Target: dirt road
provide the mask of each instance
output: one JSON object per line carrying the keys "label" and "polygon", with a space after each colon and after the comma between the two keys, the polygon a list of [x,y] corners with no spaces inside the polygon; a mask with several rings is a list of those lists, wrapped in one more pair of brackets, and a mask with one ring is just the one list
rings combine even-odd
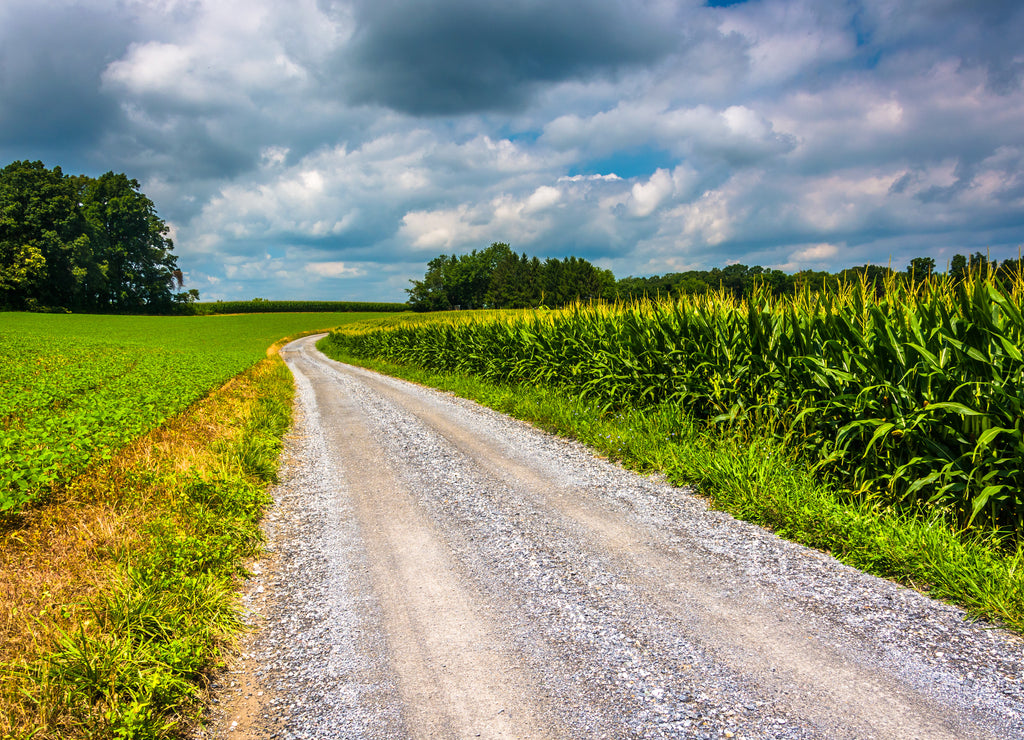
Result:
{"label": "dirt road", "polygon": [[282,351],[299,388],[296,420],[267,530],[273,557],[260,567],[246,599],[261,625],[220,691],[222,702],[211,735],[234,738],[633,738],[1024,738],[1024,643],[1012,634],[965,621],[960,611],[843,566],[826,555],[798,546],[708,508],[692,493],[620,470],[584,449],[459,399],[326,360],[306,337]]}

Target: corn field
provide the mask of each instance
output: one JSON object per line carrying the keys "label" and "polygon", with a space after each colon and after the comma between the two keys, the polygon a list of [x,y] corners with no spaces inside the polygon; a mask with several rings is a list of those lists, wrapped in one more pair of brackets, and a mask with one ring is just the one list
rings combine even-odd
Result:
{"label": "corn field", "polygon": [[866,283],[783,298],[762,294],[741,302],[721,293],[666,302],[577,306],[561,311],[448,313],[372,328],[341,328],[330,339],[350,354],[506,382],[556,385],[582,398],[595,399],[610,409],[675,403],[693,417],[717,424],[752,425],[778,433],[807,454],[819,472],[858,494],[901,509],[942,508],[958,525],[994,527],[1024,534],[1024,363],[1021,355],[1024,283],[1019,277],[1010,284],[980,274],[960,282],[940,281],[914,286],[893,280],[879,294]]}

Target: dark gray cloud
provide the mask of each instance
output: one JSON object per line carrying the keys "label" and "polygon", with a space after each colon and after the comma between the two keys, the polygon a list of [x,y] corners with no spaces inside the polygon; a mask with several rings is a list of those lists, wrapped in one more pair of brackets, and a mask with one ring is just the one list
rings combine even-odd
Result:
{"label": "dark gray cloud", "polygon": [[1017,0],[867,0],[858,10],[855,19],[862,37],[863,58],[873,59],[882,54],[895,57],[925,73],[938,54],[959,59],[965,67],[977,67],[985,71],[988,89],[1005,96],[1020,90],[1024,68],[1020,55],[1021,45],[1024,40],[1024,5]]}
{"label": "dark gray cloud", "polygon": [[0,12],[0,155],[10,159],[43,156],[81,160],[83,151],[96,145],[102,133],[117,125],[120,117],[117,101],[101,92],[101,75],[106,66],[123,52],[132,37],[133,28],[129,19],[76,5],[61,8],[59,12],[14,1]]}
{"label": "dark gray cloud", "polygon": [[415,115],[437,115],[521,108],[537,84],[614,72],[622,68],[655,62],[676,47],[681,27],[675,25],[676,19],[650,9],[646,3],[617,0],[507,0],[449,0],[427,3],[416,0],[369,1],[358,4],[355,36],[341,58],[338,73],[345,79],[344,86],[356,102],[373,103]]}
{"label": "dark gray cloud", "polygon": [[302,0],[0,0],[0,158],[41,158],[70,172],[124,171],[137,178],[174,229],[180,264],[205,298],[274,297],[397,299],[434,254],[467,251],[500,240],[538,257],[578,254],[626,276],[737,262],[830,268],[931,254],[941,265],[956,252],[991,250],[999,258],[1015,255],[1024,238],[1024,4],[938,0],[765,0],[706,3],[696,0]]}

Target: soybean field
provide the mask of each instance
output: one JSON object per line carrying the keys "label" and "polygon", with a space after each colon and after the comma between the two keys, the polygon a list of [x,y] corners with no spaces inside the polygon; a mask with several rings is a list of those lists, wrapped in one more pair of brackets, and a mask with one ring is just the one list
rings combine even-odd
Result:
{"label": "soybean field", "polygon": [[195,317],[115,316],[0,313],[0,511],[11,512],[39,497],[192,404],[213,389],[265,357],[267,348],[280,339],[376,315],[364,313],[277,314]]}

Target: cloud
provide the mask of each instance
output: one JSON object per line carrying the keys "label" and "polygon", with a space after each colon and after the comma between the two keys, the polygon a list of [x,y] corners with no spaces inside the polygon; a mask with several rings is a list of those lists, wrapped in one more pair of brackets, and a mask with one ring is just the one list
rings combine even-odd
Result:
{"label": "cloud", "polygon": [[414,115],[441,115],[488,111],[511,111],[523,108],[537,85],[616,72],[621,68],[652,63],[668,53],[678,41],[670,30],[673,19],[667,4],[638,0],[628,3],[623,0],[564,0],[555,3],[532,0],[508,0],[499,4],[486,0],[439,0],[427,3],[416,0],[364,0],[355,4],[355,30],[351,43],[341,52],[337,68],[343,78],[342,89],[357,102],[373,103]]}
{"label": "cloud", "polygon": [[522,208],[523,212],[529,214],[536,213],[548,209],[561,201],[562,197],[562,192],[558,188],[546,185],[542,185],[535,190],[527,199]]}
{"label": "cloud", "polygon": [[623,179],[613,172],[608,174],[581,175],[563,176],[558,178],[558,182],[574,182],[597,181],[617,181]]}
{"label": "cloud", "polygon": [[599,157],[631,148],[639,141],[669,152],[679,158],[697,158],[709,161],[723,161],[733,165],[748,165],[760,160],[784,155],[795,147],[795,139],[787,133],[776,131],[774,124],[762,114],[744,105],[733,105],[720,110],[704,105],[688,108],[670,108],[648,102],[638,103],[620,103],[613,108],[585,118],[573,113],[558,117],[545,127],[542,141],[558,150],[571,150],[582,156]]}
{"label": "cloud", "polygon": [[43,156],[62,158],[57,164],[85,159],[81,147],[88,148],[105,129],[116,124],[119,114],[117,102],[100,93],[100,78],[108,61],[122,52],[136,30],[132,17],[118,17],[113,8],[102,3],[87,7],[79,3],[40,4],[32,0],[8,0],[0,6],[0,143],[0,151],[7,153],[34,151]]}
{"label": "cloud", "polygon": [[857,38],[856,31],[844,9],[804,0],[792,0],[788,2],[751,3],[735,8],[725,15],[719,29],[725,36],[734,35],[741,38],[746,48],[749,81],[757,85],[780,84],[813,70],[852,58],[856,54]]}
{"label": "cloud", "polygon": [[306,272],[323,277],[338,278],[352,278],[361,277],[367,274],[365,267],[362,267],[337,261],[331,261],[329,262],[315,262],[307,263],[304,268]]}
{"label": "cloud", "polygon": [[519,244],[535,242],[540,235],[550,231],[553,224],[548,212],[562,201],[563,194],[557,187],[542,185],[523,198],[502,193],[486,203],[462,204],[455,208],[434,210],[412,211],[404,215],[399,235],[416,249],[437,250],[463,250],[471,246],[483,246],[494,241],[507,241]]}
{"label": "cloud", "polygon": [[841,254],[842,247],[838,245],[827,243],[816,244],[803,246],[789,254],[787,262],[776,266],[776,268],[789,272],[794,272],[805,269],[824,269],[831,265],[834,259]]}
{"label": "cloud", "polygon": [[633,216],[645,217],[651,214],[672,191],[673,187],[672,180],[667,170],[658,169],[646,183],[637,183],[632,186],[629,209]]}
{"label": "cloud", "polygon": [[499,240],[538,256],[580,255],[625,275],[716,266],[729,262],[834,268],[932,254],[941,264],[958,251],[992,250],[997,258],[1014,256],[1024,239],[1024,7],[1017,2],[905,2],[872,0],[824,5],[806,0],[762,0],[719,7],[671,0],[509,0],[295,0],[8,0],[0,5],[0,152],[7,160],[40,158],[69,172],[123,171],[138,179],[174,230],[179,262],[205,297],[339,297],[396,299],[436,252],[467,251]]}

